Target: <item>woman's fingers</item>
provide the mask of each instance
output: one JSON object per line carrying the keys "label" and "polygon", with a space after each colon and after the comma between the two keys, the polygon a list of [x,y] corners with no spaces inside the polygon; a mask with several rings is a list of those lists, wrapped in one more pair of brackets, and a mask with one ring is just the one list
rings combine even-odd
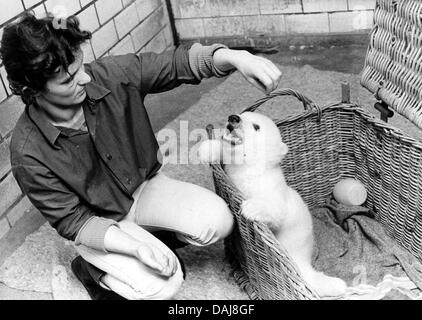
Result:
{"label": "woman's fingers", "polygon": [[247,54],[249,55],[242,55],[239,61],[238,70],[244,75],[246,79],[260,89],[268,94],[269,93],[277,88],[281,80],[282,74],[278,67],[273,63],[269,60],[263,57]]}
{"label": "woman's fingers", "polygon": [[178,267],[177,262],[177,258],[174,253],[169,252],[168,261],[169,270],[170,276],[174,275],[176,272]]}
{"label": "woman's fingers", "polygon": [[262,91],[266,92],[266,88],[265,85],[260,82],[257,78],[247,77],[246,79],[257,88]]}
{"label": "woman's fingers", "polygon": [[282,73],[278,67],[270,60],[265,58],[263,58],[266,63],[270,69],[274,72],[276,77],[280,79],[281,79]]}
{"label": "woman's fingers", "polygon": [[157,259],[156,255],[152,249],[147,247],[148,246],[142,246],[138,248],[138,259],[146,265],[161,274],[164,270],[164,266],[162,262]]}
{"label": "woman's fingers", "polygon": [[255,76],[249,77],[247,77],[247,80],[263,91],[267,94],[271,92],[276,88],[278,84],[272,75],[270,71],[266,70],[269,68],[262,66],[260,71],[256,73],[255,72]]}
{"label": "woman's fingers", "polygon": [[172,274],[175,274],[177,270],[178,266],[177,261],[178,261],[178,257],[177,259],[176,255],[173,254],[171,260],[172,270]]}
{"label": "woman's fingers", "polygon": [[170,276],[174,275],[177,270],[177,259],[174,254],[170,253],[168,255],[164,253],[156,247],[150,244],[146,245],[143,245],[138,248],[138,259],[149,267],[156,271],[161,275],[170,277]]}
{"label": "woman's fingers", "polygon": [[265,65],[264,69],[263,67],[264,72],[268,75],[273,83],[273,90],[277,88],[281,79],[282,74],[280,70],[269,60],[264,58],[262,58],[263,62]]}
{"label": "woman's fingers", "polygon": [[161,274],[162,272],[162,275],[171,277],[177,270],[177,265],[176,260],[174,255],[170,252],[167,254],[162,253],[161,251],[157,251],[156,253],[157,261],[158,259],[163,267]]}

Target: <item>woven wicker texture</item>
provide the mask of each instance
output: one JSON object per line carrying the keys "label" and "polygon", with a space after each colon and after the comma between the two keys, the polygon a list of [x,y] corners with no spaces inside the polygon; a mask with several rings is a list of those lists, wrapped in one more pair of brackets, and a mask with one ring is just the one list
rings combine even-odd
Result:
{"label": "woven wicker texture", "polygon": [[[422,153],[422,144],[386,123],[379,120],[357,105],[342,103],[318,107],[307,98],[292,89],[282,89],[262,99],[244,111],[254,111],[267,101],[277,96],[291,95],[302,101],[306,112],[276,122],[283,140],[289,147],[289,152],[281,165],[288,184],[297,190],[311,209],[323,205],[332,192],[334,185],[341,179],[349,177],[358,179],[364,183],[368,191],[366,206],[374,212],[375,218],[383,224],[388,234],[422,261]],[[362,75],[361,84],[422,129],[422,1],[408,0],[377,0],[374,16],[374,26]],[[216,191],[229,205],[236,219],[237,226],[231,236],[226,239],[226,252],[233,265],[235,278],[252,299],[317,299],[318,295],[302,278],[295,264],[265,225],[249,221],[242,216],[240,210],[243,197],[231,182],[220,165],[211,165]]]}
{"label": "woven wicker texture", "polygon": [[[274,92],[244,111],[254,111],[266,101],[277,96],[293,95],[303,102],[306,110],[303,114],[276,121],[284,142],[289,146],[289,152],[281,165],[288,184],[297,190],[311,209],[323,205],[330,195],[335,184],[341,179],[348,177],[355,177],[364,183],[368,191],[367,206],[374,211],[377,220],[384,225],[389,235],[422,260],[422,187],[419,182],[422,178],[422,144],[378,119],[357,105],[340,103],[328,105],[321,108],[317,107],[307,98],[291,89],[285,89]],[[212,169],[216,191],[228,204],[237,221],[237,226],[232,234],[226,241],[226,252],[235,269],[234,275],[237,281],[246,291],[252,299],[317,299],[318,295],[301,277],[295,264],[265,225],[249,221],[242,216],[240,210],[243,197],[226,175],[222,166],[213,164]]]}
{"label": "woven wicker texture", "polygon": [[378,0],[374,14],[374,26],[362,76],[361,84],[375,94],[390,106],[413,122],[420,128],[422,127],[422,22],[422,0]]}

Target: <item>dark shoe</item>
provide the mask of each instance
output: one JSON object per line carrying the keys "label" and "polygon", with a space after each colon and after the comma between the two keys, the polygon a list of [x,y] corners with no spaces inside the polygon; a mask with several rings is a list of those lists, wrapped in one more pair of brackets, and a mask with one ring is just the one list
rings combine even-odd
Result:
{"label": "dark shoe", "polygon": [[77,278],[83,285],[87,291],[92,300],[127,300],[113,291],[105,289],[98,284],[99,280],[105,273],[91,264],[86,261],[80,256],[77,256],[71,263],[71,268],[73,272]]}

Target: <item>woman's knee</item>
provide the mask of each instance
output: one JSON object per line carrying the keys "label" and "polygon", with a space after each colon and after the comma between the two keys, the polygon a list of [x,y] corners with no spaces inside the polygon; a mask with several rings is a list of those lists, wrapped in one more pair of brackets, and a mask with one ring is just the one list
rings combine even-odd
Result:
{"label": "woman's knee", "polygon": [[212,240],[209,244],[213,243],[219,240],[226,238],[232,232],[234,224],[234,219],[232,214],[227,204],[222,198],[218,197],[215,201],[212,207],[208,211],[207,215],[207,219],[205,219],[208,223],[207,227],[212,229],[214,232],[214,236]]}
{"label": "woman's knee", "polygon": [[228,206],[222,198],[220,204],[215,208],[212,221],[216,229],[216,233],[219,239],[223,239],[227,237],[232,232],[234,224],[234,219],[232,214]]}
{"label": "woman's knee", "polygon": [[232,232],[234,224],[233,216],[224,200],[220,198],[217,198],[210,207],[204,209],[201,221],[199,224],[199,229],[197,234],[195,235],[178,234],[178,238],[183,241],[198,246],[204,246],[212,244],[227,237]]}

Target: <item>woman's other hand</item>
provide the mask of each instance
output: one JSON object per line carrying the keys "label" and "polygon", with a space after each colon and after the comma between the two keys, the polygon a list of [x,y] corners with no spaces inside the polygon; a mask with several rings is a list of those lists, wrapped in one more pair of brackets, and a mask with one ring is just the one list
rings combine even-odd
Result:
{"label": "woman's other hand", "polygon": [[256,56],[244,50],[235,50],[222,48],[216,51],[213,56],[215,67],[223,71],[229,70],[231,68],[235,67],[245,78],[249,82],[259,89],[268,94],[275,90],[278,86],[282,76],[281,72],[275,64],[269,60],[260,56]]}

